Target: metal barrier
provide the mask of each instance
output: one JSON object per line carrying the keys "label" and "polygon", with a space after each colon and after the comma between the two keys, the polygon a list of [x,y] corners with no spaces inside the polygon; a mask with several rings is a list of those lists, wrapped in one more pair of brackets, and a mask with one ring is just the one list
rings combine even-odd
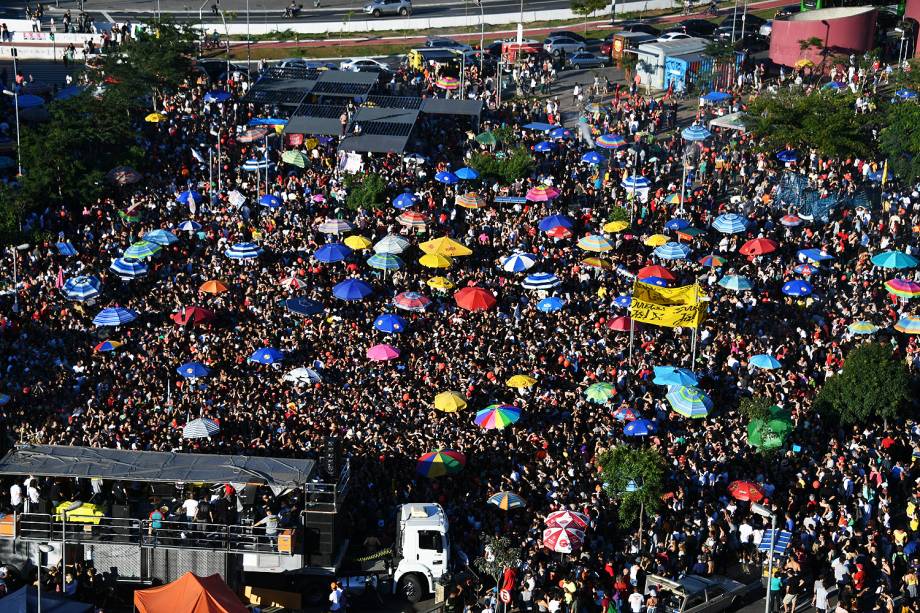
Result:
{"label": "metal barrier", "polygon": [[181,521],[124,519],[96,516],[77,519],[70,518],[65,522],[57,515],[25,513],[17,517],[16,537],[29,541],[60,541],[70,543],[102,543],[130,545],[147,548],[195,549],[237,553],[280,553],[290,555],[294,554],[293,535],[292,531],[259,527]]}

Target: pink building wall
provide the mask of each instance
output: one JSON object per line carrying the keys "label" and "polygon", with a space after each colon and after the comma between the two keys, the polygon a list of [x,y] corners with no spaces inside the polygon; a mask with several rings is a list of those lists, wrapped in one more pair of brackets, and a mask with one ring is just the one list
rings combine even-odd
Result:
{"label": "pink building wall", "polygon": [[[801,51],[799,41],[815,37],[821,39],[826,47],[864,52],[872,48],[874,44],[877,10],[872,7],[843,7],[810,11],[798,14],[787,20],[773,20],[769,54],[770,59],[775,63],[791,67],[800,59],[809,59],[817,65],[822,59],[820,50],[812,49]],[[920,0],[908,0],[919,7],[914,9],[920,12]]]}
{"label": "pink building wall", "polygon": [[[912,19],[919,23],[920,23],[920,0],[907,0],[904,15],[905,19]],[[915,46],[915,57],[920,57],[920,46]]]}

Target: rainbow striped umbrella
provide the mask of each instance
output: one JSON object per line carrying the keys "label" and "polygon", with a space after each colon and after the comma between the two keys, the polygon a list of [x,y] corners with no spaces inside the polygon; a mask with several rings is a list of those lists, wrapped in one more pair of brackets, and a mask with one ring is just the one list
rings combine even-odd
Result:
{"label": "rainbow striped umbrella", "polygon": [[724,265],[726,261],[724,258],[714,254],[710,254],[703,257],[698,260],[699,264],[706,267],[716,268]]}
{"label": "rainbow striped umbrella", "polygon": [[884,284],[887,290],[892,294],[899,297],[908,299],[920,296],[920,284],[908,279],[895,278],[888,281]]}
{"label": "rainbow striped umbrella", "polygon": [[490,504],[494,505],[500,509],[506,511],[526,507],[526,503],[520,496],[512,492],[502,491],[489,497],[487,501]]}
{"label": "rainbow striped umbrella", "polygon": [[477,412],[474,420],[476,424],[485,429],[502,429],[518,421],[521,414],[521,408],[511,405],[506,405],[492,404]]}
{"label": "rainbow striped umbrella", "polygon": [[419,474],[428,478],[437,478],[443,476],[457,474],[462,470],[466,462],[466,458],[462,453],[448,449],[440,449],[422,455],[418,460],[416,470]]}
{"label": "rainbow striped umbrella", "polygon": [[902,315],[894,326],[895,329],[903,333],[915,335],[920,333],[920,317],[909,315]]}
{"label": "rainbow striped umbrella", "polygon": [[601,253],[613,250],[613,245],[602,236],[596,234],[592,234],[583,237],[577,242],[577,246],[583,250],[600,253]]}
{"label": "rainbow striped umbrella", "polygon": [[626,145],[626,140],[620,135],[610,133],[612,134],[605,134],[595,139],[595,145],[605,149],[615,149]]}
{"label": "rainbow striped umbrella", "polygon": [[457,78],[449,76],[445,76],[438,79],[435,84],[439,88],[447,90],[452,90],[456,89],[460,87],[460,82]]}
{"label": "rainbow striped umbrella", "polygon": [[456,204],[465,208],[472,209],[484,208],[486,204],[482,197],[475,192],[468,192],[468,193],[457,196],[455,200]]}

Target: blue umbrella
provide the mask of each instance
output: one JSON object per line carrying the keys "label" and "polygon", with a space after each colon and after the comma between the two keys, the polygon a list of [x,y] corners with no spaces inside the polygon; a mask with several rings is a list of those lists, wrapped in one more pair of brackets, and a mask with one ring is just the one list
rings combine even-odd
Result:
{"label": "blue umbrella", "polygon": [[797,152],[798,151],[787,149],[779,151],[776,155],[776,158],[780,161],[785,163],[789,163],[797,161],[798,157]]}
{"label": "blue umbrella", "polygon": [[55,96],[55,100],[67,100],[75,97],[81,94],[84,90],[84,88],[79,86],[70,86],[60,90]]}
{"label": "blue umbrella", "polygon": [[682,136],[684,140],[691,141],[702,141],[707,139],[711,136],[711,132],[703,126],[698,124],[694,124],[682,130]]}
{"label": "blue umbrella", "polygon": [[555,149],[555,144],[550,141],[542,141],[533,146],[533,150],[537,152],[549,152]]}
{"label": "blue umbrella", "polygon": [[409,191],[405,191],[394,199],[392,203],[394,207],[401,210],[409,208],[420,201],[419,197],[415,194]]}
{"label": "blue umbrella", "polygon": [[914,99],[918,97],[918,93],[912,90],[903,88],[896,91],[895,94],[897,97],[903,100]]}
{"label": "blue umbrella", "polygon": [[355,301],[360,300],[371,294],[373,290],[370,285],[362,280],[354,278],[349,278],[334,286],[333,291],[334,296],[340,299],[348,301]]}
{"label": "blue umbrella", "polygon": [[703,101],[711,103],[717,103],[722,102],[731,98],[731,94],[726,92],[716,91],[712,91],[701,97]]}
{"label": "blue umbrella", "polygon": [[537,309],[543,312],[554,312],[560,310],[566,302],[562,299],[554,296],[543,299],[537,303]]}
{"label": "blue umbrella", "polygon": [[555,227],[561,226],[571,230],[575,223],[571,219],[564,215],[557,215],[551,215],[544,218],[539,222],[538,227],[540,231],[548,231]]}
{"label": "blue umbrella", "polygon": [[552,273],[534,273],[526,277],[522,283],[522,285],[525,289],[536,290],[544,290],[553,288],[561,284],[561,280]]}
{"label": "blue umbrella", "polygon": [[241,170],[249,172],[254,172],[264,170],[273,165],[269,160],[252,158],[247,160],[241,165]]}
{"label": "blue umbrella", "polygon": [[532,255],[524,253],[514,253],[504,258],[501,262],[501,268],[506,271],[516,273],[523,272],[531,268],[536,262],[536,258]]}
{"label": "blue umbrella", "polygon": [[474,180],[479,178],[479,173],[475,169],[467,167],[462,167],[455,173],[458,178],[462,180]]}
{"label": "blue umbrella", "polygon": [[595,151],[589,151],[582,156],[581,159],[582,162],[595,165],[599,165],[605,161],[605,158],[603,157]]}
{"label": "blue umbrella", "polygon": [[92,322],[97,326],[117,326],[129,323],[135,320],[139,315],[132,310],[121,307],[108,307],[99,312]]}
{"label": "blue umbrella", "polygon": [[786,283],[782,286],[782,293],[789,296],[798,297],[802,297],[810,295],[813,291],[813,287],[808,282],[801,280],[793,280]]}
{"label": "blue umbrella", "polygon": [[77,276],[67,280],[62,288],[62,292],[68,299],[82,302],[94,298],[99,295],[101,286],[100,280],[93,276]]}
{"label": "blue umbrella", "polygon": [[56,247],[60,255],[67,257],[75,256],[78,252],[70,241],[61,241],[56,243]]}
{"label": "blue umbrella", "polygon": [[280,350],[270,347],[258,349],[247,359],[250,361],[266,365],[270,365],[282,361],[284,358],[284,354]]}
{"label": "blue umbrella", "polygon": [[177,197],[176,200],[179,204],[190,205],[194,202],[196,205],[203,202],[203,197],[197,190],[189,190],[181,192]]}
{"label": "blue umbrella", "polygon": [[670,231],[680,231],[690,226],[689,222],[683,219],[677,218],[672,219],[665,223],[664,228]]}
{"label": "blue umbrella", "polygon": [[407,323],[405,319],[398,315],[392,314],[382,314],[375,319],[373,326],[376,330],[393,334],[404,332],[407,327]]}
{"label": "blue umbrella", "polygon": [[631,304],[632,296],[626,295],[617,296],[614,300],[615,305],[621,308],[628,308]]}
{"label": "blue umbrella", "polygon": [[376,269],[389,270],[393,270],[400,269],[404,264],[402,260],[396,255],[383,253],[376,253],[369,257],[367,261],[368,265]]}
{"label": "blue umbrella", "polygon": [[559,127],[554,129],[549,132],[549,136],[554,139],[566,139],[572,137],[572,131],[563,127]]}
{"label": "blue umbrella", "polygon": [[176,369],[178,374],[185,378],[201,378],[209,375],[210,371],[206,366],[198,362],[189,362],[181,365]]}
{"label": "blue umbrella", "polygon": [[163,246],[164,246],[178,242],[178,238],[170,231],[162,229],[156,229],[146,233],[143,237],[143,240]]}
{"label": "blue umbrella", "polygon": [[693,418],[705,418],[713,406],[711,399],[701,390],[695,387],[679,386],[670,386],[666,397],[675,412],[686,417]]}
{"label": "blue umbrella", "polygon": [[725,213],[717,217],[711,226],[718,231],[727,234],[731,234],[744,232],[747,227],[747,219],[736,213]]}
{"label": "blue umbrella", "polygon": [[912,268],[918,266],[918,260],[912,256],[900,251],[887,251],[875,255],[871,259],[872,263],[880,268],[899,269]]}
{"label": "blue umbrella", "polygon": [[661,277],[654,276],[650,276],[642,279],[642,283],[653,285],[659,287],[669,287],[670,284],[668,280]]}
{"label": "blue umbrella", "polygon": [[185,220],[178,225],[177,229],[181,231],[195,232],[201,230],[202,228],[201,224],[193,220]]}
{"label": "blue umbrella", "polygon": [[17,96],[19,109],[35,108],[44,105],[44,99],[36,95],[25,94]]}
{"label": "blue umbrella", "polygon": [[661,259],[670,260],[675,260],[686,259],[689,255],[691,250],[690,247],[684,244],[671,241],[654,249],[653,254]]}
{"label": "blue umbrella", "polygon": [[753,286],[750,280],[745,277],[737,275],[726,275],[717,283],[721,286],[726,289],[734,291],[744,291],[751,290]]}
{"label": "blue umbrella", "polygon": [[279,208],[282,206],[282,202],[280,198],[272,194],[263,194],[259,200],[259,205],[269,208]]}
{"label": "blue umbrella", "polygon": [[290,311],[299,315],[308,316],[318,314],[324,312],[324,306],[320,302],[303,297],[296,297],[290,299],[284,300],[283,305]]}
{"label": "blue umbrella", "polygon": [[242,243],[237,243],[225,250],[225,254],[229,259],[243,260],[256,258],[264,252],[256,243],[246,242]]}
{"label": "blue umbrella", "polygon": [[128,258],[118,258],[111,263],[110,270],[114,272],[120,277],[132,279],[145,275],[148,269],[141,261]]}
{"label": "blue umbrella", "polygon": [[821,264],[821,262],[833,260],[835,257],[822,252],[822,249],[813,248],[810,248],[797,251],[797,259],[801,262],[810,261]]}
{"label": "blue umbrella", "polygon": [[697,377],[691,370],[670,366],[654,366],[653,369],[654,374],[653,383],[657,385],[674,386],[685,386],[690,387],[698,385],[699,381]]}
{"label": "blue umbrella", "polygon": [[331,263],[343,261],[353,253],[352,249],[343,243],[336,242],[326,244],[317,249],[313,256],[319,261],[326,263]]}
{"label": "blue umbrella", "polygon": [[213,90],[208,92],[204,95],[203,100],[205,103],[220,102],[224,102],[230,99],[231,95],[229,92],[220,90]]}
{"label": "blue umbrella", "polygon": [[443,184],[449,185],[453,185],[459,182],[459,179],[457,175],[449,171],[440,171],[435,176],[435,180]]}
{"label": "blue umbrella", "polygon": [[752,366],[760,369],[769,370],[779,368],[782,364],[774,357],[767,354],[758,354],[751,357],[749,363]]}
{"label": "blue umbrella", "polygon": [[630,176],[625,179],[621,183],[623,187],[630,191],[649,188],[651,184],[650,180],[643,176]]}
{"label": "blue umbrella", "polygon": [[656,424],[652,421],[647,419],[636,419],[626,424],[624,428],[624,435],[628,437],[644,437],[656,433],[658,429]]}
{"label": "blue umbrella", "polygon": [[845,83],[838,81],[832,81],[823,86],[823,88],[828,89],[832,89],[836,91],[840,91],[841,90],[846,89],[847,85]]}

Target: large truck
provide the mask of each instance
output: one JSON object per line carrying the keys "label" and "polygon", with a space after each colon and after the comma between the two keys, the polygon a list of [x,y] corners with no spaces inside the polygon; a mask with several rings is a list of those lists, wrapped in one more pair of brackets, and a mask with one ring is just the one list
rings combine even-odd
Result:
{"label": "large truck", "polygon": [[[0,518],[0,553],[5,561],[16,560],[55,565],[63,557],[67,565],[87,558],[100,572],[115,571],[121,581],[134,579],[143,584],[171,582],[189,570],[199,575],[218,573],[253,604],[297,609],[325,598],[332,578],[349,585],[374,586],[378,593],[396,593],[414,603],[438,589],[450,566],[449,524],[443,509],[436,503],[415,503],[399,506],[393,547],[362,557],[353,556],[346,510],[351,470],[348,461],[299,459],[151,452],[77,447],[25,445],[15,448],[0,460],[0,475],[22,478],[41,477],[61,481],[74,479],[73,492],[103,492],[84,500],[68,500],[53,507],[43,501],[24,512]],[[189,491],[222,493],[232,488],[240,520],[232,524],[189,521],[175,513]],[[302,510],[269,522],[256,522],[257,497],[270,492]],[[165,509],[159,518],[151,514],[150,508]],[[52,543],[52,553],[38,546]]]}

